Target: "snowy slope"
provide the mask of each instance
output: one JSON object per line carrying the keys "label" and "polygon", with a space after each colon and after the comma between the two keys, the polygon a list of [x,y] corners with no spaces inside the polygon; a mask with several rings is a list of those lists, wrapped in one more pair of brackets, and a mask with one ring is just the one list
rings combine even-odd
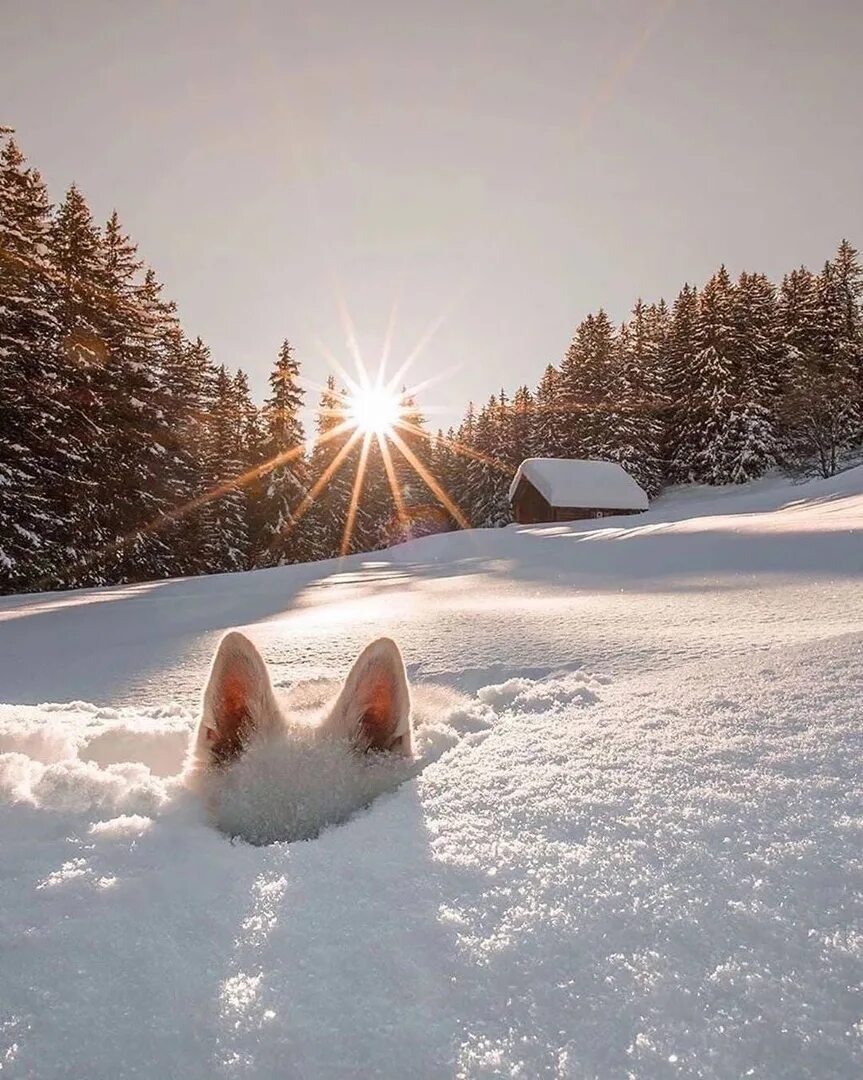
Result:
{"label": "snowy slope", "polygon": [[[641,517],[428,537],[372,557],[257,573],[0,601],[0,722],[0,1061],[3,1077],[384,1076],[853,1077],[863,1072],[863,783],[863,469],[794,488],[773,480],[733,491],[673,493]],[[400,642],[418,692],[422,773],[345,823],[305,843],[253,847],[216,833],[173,781],[214,643],[232,626],[243,627],[262,649],[278,684],[342,675],[368,638],[387,633]]]}

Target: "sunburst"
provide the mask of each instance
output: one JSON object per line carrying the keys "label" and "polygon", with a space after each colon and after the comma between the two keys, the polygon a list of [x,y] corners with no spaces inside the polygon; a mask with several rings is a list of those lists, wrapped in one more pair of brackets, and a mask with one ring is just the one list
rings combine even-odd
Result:
{"label": "sunburst", "polygon": [[[341,428],[352,432],[351,447],[356,447],[361,438],[359,453],[350,456],[356,463],[350,502],[344,524],[340,549],[340,555],[349,554],[372,447],[379,453],[402,531],[408,530],[409,519],[399,473],[393,459],[395,451],[460,527],[470,527],[466,515],[410,444],[418,439],[432,442],[430,433],[415,423],[414,394],[445,378],[447,372],[406,387],[402,382],[412,365],[429,344],[444,321],[444,315],[431,324],[391,377],[386,378],[385,371],[392,346],[396,306],[392,310],[377,373],[369,372],[361,353],[353,321],[344,301],[339,297],[339,310],[347,348],[356,370],[355,378],[320,341],[316,342],[323,357],[345,386],[339,397],[338,407],[330,410]],[[319,480],[292,518],[292,527],[324,487]],[[489,459],[451,440],[443,440],[451,452],[470,458]],[[350,459],[344,451],[329,466],[324,483],[328,482]],[[426,406],[423,411],[434,411],[434,406]],[[503,470],[507,466],[494,462]]]}
{"label": "sunburst", "polygon": [[373,385],[362,386],[351,392],[346,401],[346,419],[365,435],[389,436],[402,417],[404,412],[401,395],[397,394],[390,387],[378,382]]}

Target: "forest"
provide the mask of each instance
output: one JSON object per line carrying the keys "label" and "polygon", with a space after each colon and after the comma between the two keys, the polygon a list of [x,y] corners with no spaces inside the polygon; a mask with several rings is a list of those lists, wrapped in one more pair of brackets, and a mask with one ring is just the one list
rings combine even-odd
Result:
{"label": "forest", "polygon": [[483,405],[468,404],[458,429],[430,431],[419,403],[405,396],[395,439],[353,439],[342,389],[331,376],[315,403],[315,431],[303,430],[306,389],[299,360],[287,339],[273,358],[268,395],[260,405],[252,400],[246,374],[214,363],[203,339],[187,334],[155,271],[143,263],[116,212],[100,226],[76,185],[54,206],[42,178],[4,128],[0,153],[0,593],[92,586],[267,567],[386,547],[410,537],[460,527],[499,527],[511,521],[507,489],[518,463],[529,455],[597,458],[620,462],[653,497],[670,483],[731,484],[752,480],[777,467],[796,475],[831,475],[860,458],[863,447],[863,273],[857,251],[845,239],[820,269],[792,268],[777,284],[758,271],[732,277],[723,265],[703,285],[685,284],[673,300],[638,301],[620,326],[602,309],[583,318],[558,364],[549,363],[536,386],[496,389]]}

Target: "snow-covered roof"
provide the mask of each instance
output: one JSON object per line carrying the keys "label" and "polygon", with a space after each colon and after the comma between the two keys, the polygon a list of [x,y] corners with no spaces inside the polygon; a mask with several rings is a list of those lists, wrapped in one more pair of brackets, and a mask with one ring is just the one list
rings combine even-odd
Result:
{"label": "snow-covered roof", "polygon": [[520,465],[510,486],[509,495],[511,501],[522,477],[529,481],[552,506],[629,510],[645,510],[649,507],[647,495],[631,476],[617,463],[595,460],[541,458],[528,458]]}

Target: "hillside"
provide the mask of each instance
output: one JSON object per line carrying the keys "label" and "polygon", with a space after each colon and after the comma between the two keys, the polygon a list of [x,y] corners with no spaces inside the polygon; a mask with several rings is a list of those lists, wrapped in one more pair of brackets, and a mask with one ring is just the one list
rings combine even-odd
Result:
{"label": "hillside", "polygon": [[[860,922],[863,716],[863,468],[796,487],[772,478],[741,488],[671,492],[642,517],[446,534],[366,556],[250,573],[0,599],[0,941],[0,1057],[4,1076],[427,1076],[848,1077],[861,1072],[863,945]],[[311,842],[254,847],[216,833],[171,778],[178,768],[214,645],[230,627],[241,627],[259,646],[278,685],[343,674],[368,639],[386,633],[401,645],[417,695],[422,773]]]}

